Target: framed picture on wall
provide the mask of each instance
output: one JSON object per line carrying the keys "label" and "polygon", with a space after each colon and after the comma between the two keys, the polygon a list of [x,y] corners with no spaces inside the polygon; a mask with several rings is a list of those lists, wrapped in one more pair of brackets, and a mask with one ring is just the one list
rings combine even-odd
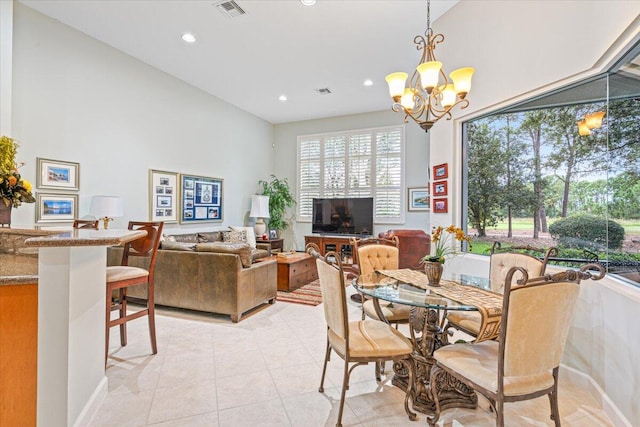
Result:
{"label": "framed picture on wall", "polygon": [[71,194],[37,193],[36,200],[36,223],[62,222],[73,222],[77,217],[78,194]]}
{"label": "framed picture on wall", "polygon": [[442,196],[446,196],[448,193],[448,188],[447,181],[436,181],[438,182],[433,182],[433,196],[435,197]]}
{"label": "framed picture on wall", "polygon": [[446,163],[434,166],[433,167],[433,180],[435,181],[443,179],[448,178],[448,165],[449,164]]}
{"label": "framed picture on wall", "polygon": [[63,190],[71,190],[75,191],[79,190],[79,172],[80,167],[79,163],[56,160],[37,158],[37,167],[36,186],[39,188]]}
{"label": "framed picture on wall", "polygon": [[434,198],[433,201],[433,212],[436,213],[447,213],[448,211],[448,200],[445,198]]}
{"label": "framed picture on wall", "polygon": [[430,207],[430,197],[428,187],[421,187],[417,188],[408,188],[408,211],[429,211]]}
{"label": "framed picture on wall", "polygon": [[221,222],[223,219],[223,180],[219,178],[213,178],[193,175],[181,174],[181,196],[182,198],[180,220],[181,223],[205,222]]}
{"label": "framed picture on wall", "polygon": [[178,199],[180,194],[178,187],[179,183],[178,174],[179,173],[149,169],[149,215],[150,221],[163,221],[166,223],[175,223],[177,220],[179,201]]}

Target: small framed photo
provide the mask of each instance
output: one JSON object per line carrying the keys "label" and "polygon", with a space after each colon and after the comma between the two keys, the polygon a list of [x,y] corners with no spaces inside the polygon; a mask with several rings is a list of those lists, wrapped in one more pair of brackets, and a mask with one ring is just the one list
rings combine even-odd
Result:
{"label": "small framed photo", "polygon": [[448,178],[448,163],[444,163],[439,165],[433,166],[433,179],[434,181],[443,179]]}
{"label": "small framed photo", "polygon": [[274,240],[278,238],[277,235],[277,230],[275,229],[270,229],[269,232],[269,238],[270,240]]}
{"label": "small framed photo", "polygon": [[448,200],[445,198],[434,198],[433,201],[433,212],[436,213],[447,213],[448,211]]}
{"label": "small framed photo", "polygon": [[79,191],[79,163],[56,160],[37,158],[37,168],[38,172],[36,178],[36,184],[38,188]]}
{"label": "small framed photo", "polygon": [[36,199],[36,223],[61,222],[72,222],[77,218],[78,194],[56,194],[38,193]]}
{"label": "small framed photo", "polygon": [[448,194],[448,186],[447,181],[436,181],[438,182],[433,182],[433,195],[434,197],[445,196]]}
{"label": "small framed photo", "polygon": [[178,173],[149,169],[149,213],[150,221],[163,221],[166,223],[174,223],[178,222],[177,214],[178,210],[179,202],[175,196],[180,194],[177,188],[179,184]]}
{"label": "small framed photo", "polygon": [[429,211],[430,205],[430,196],[429,192],[428,187],[422,187],[418,188],[408,188],[408,211]]}

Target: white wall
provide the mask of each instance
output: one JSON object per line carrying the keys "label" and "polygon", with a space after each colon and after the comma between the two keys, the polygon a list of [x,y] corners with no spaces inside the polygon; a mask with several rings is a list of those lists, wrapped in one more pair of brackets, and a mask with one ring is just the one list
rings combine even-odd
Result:
{"label": "white wall", "polygon": [[[122,195],[125,206],[125,217],[117,220],[113,227],[126,228],[127,220],[148,220],[148,172],[149,168],[224,178],[224,225],[243,223],[248,213],[251,195],[259,189],[257,181],[269,177],[273,163],[273,125],[237,108],[35,11],[19,3],[14,5],[13,89],[13,137],[21,143],[17,159],[28,164],[21,169],[23,177],[36,183],[36,157],[78,162],[81,166],[79,216],[88,214],[92,194]],[[13,211],[13,227],[34,225],[35,204],[26,204]],[[186,226],[200,229],[217,227],[222,224],[208,223]],[[175,229],[179,225],[166,225]]]}
{"label": "white wall", "polygon": [[[446,40],[435,52],[448,71],[467,65],[477,68],[469,98],[471,104],[464,116],[457,112],[455,121],[438,123],[430,130],[432,141],[448,141],[430,147],[431,164],[450,163],[449,188],[460,188],[460,161],[461,153],[460,124],[471,117],[548,90],[605,70],[612,59],[632,43],[640,30],[640,1],[462,1],[436,22],[435,31],[444,33]],[[636,423],[640,420],[640,404],[635,392],[640,382],[640,370],[636,367],[640,349],[636,339],[639,334],[640,291],[610,278],[602,281],[584,284],[563,362],[592,377],[629,422]],[[461,199],[449,197],[450,212],[446,214],[431,214],[430,222],[435,225],[460,224]],[[446,268],[464,268],[473,264],[460,257],[461,264],[456,263]]]}
{"label": "white wall", "polygon": [[[352,130],[403,124],[404,115],[395,112],[389,111],[377,112],[282,124],[275,125],[276,154],[274,162],[274,170],[276,175],[281,178],[287,177],[293,189],[297,191],[297,172],[296,168],[297,160],[297,136],[303,135]],[[405,174],[405,183],[407,187],[426,187],[428,178],[429,150],[428,136],[422,129],[410,123],[405,126],[406,149],[405,154],[406,169]],[[374,224],[374,234],[390,229],[405,228],[429,230],[428,217],[428,212],[407,212],[405,200],[405,224]],[[301,223],[296,224],[285,232],[285,240],[289,249],[304,249],[304,236],[311,234],[311,222]]]}

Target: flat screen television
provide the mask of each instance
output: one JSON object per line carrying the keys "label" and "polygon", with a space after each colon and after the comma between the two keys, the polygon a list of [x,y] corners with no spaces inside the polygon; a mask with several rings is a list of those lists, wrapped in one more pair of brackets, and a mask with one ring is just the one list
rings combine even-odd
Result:
{"label": "flat screen television", "polygon": [[327,234],[341,234],[351,235],[370,236],[373,231],[373,197],[367,197],[365,198],[314,198],[312,212],[312,233]]}

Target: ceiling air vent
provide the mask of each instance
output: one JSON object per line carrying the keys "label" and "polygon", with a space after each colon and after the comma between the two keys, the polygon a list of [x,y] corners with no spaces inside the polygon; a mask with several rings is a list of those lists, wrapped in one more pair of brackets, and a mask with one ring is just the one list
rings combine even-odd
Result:
{"label": "ceiling air vent", "polygon": [[316,92],[321,95],[327,95],[332,93],[330,89],[328,88],[318,88],[320,89],[315,89]]}
{"label": "ceiling air vent", "polygon": [[217,8],[216,9],[226,16],[233,18],[246,14],[246,12],[233,0],[228,1],[224,1],[213,5]]}

